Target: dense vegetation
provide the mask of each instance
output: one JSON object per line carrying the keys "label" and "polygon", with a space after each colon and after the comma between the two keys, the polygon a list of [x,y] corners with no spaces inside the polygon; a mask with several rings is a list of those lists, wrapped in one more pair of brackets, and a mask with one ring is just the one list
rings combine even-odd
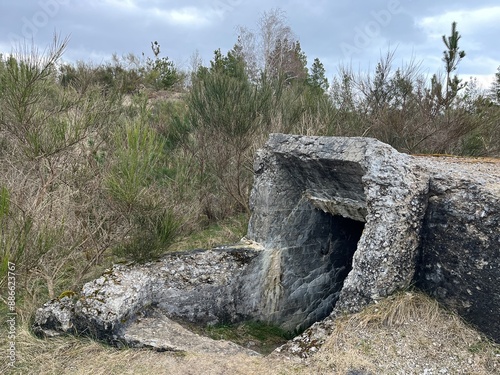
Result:
{"label": "dense vegetation", "polygon": [[457,46],[460,38],[454,23],[451,35],[445,38],[444,71],[427,79],[413,62],[394,69],[392,52],[381,59],[373,73],[356,74],[348,67],[341,67],[329,83],[320,59],[314,59],[310,69],[299,41],[287,25],[281,12],[273,11],[262,16],[257,34],[242,27],[234,47],[225,54],[217,49],[209,66],[194,65],[190,72],[181,72],[167,57],[162,57],[158,42],[150,44],[155,58],[115,57],[111,63],[97,66],[84,62],[74,64],[60,63],[67,41],[55,38],[53,45],[43,53],[22,45],[12,55],[0,57],[0,285],[2,300],[6,303],[6,275],[9,262],[16,264],[18,304],[29,314],[34,306],[67,290],[74,289],[105,266],[124,259],[139,261],[155,259],[180,241],[186,247],[193,245],[184,238],[207,228],[222,224],[223,241],[232,241],[244,235],[252,177],[252,156],[272,132],[318,135],[375,137],[403,152],[490,156],[500,156],[500,69],[495,87],[482,93],[473,82],[463,82],[453,74],[465,53]]}

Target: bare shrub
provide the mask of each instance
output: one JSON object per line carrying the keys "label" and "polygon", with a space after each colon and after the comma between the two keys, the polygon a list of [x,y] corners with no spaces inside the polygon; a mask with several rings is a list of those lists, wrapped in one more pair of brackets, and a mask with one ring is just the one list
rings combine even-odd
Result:
{"label": "bare shrub", "polygon": [[[7,260],[16,263],[16,268],[25,291],[25,299],[36,301],[42,294],[54,298],[62,287],[80,283],[91,268],[100,262],[106,249],[117,240],[112,227],[113,215],[103,195],[102,175],[108,150],[109,128],[117,119],[120,111],[115,96],[104,96],[100,86],[90,86],[81,91],[74,87],[62,87],[57,84],[57,71],[55,66],[67,43],[56,38],[52,46],[43,54],[34,48],[23,46],[14,54],[2,62],[0,105],[2,109],[0,117],[0,138],[5,147],[0,154],[0,183],[3,199],[8,205],[8,210],[4,211],[0,220],[0,257],[3,263]],[[3,271],[0,284],[5,280]]]}
{"label": "bare shrub", "polygon": [[471,81],[456,87],[456,91],[444,93],[445,86],[439,83],[449,78],[434,75],[430,81],[420,72],[419,65],[412,61],[407,65],[394,69],[393,64],[394,52],[389,52],[378,62],[374,74],[354,73],[350,67],[341,67],[338,76],[334,79],[330,92],[330,97],[338,111],[336,131],[337,135],[353,135],[373,137],[391,145],[402,152],[413,153],[432,153],[485,156],[498,154],[498,148],[492,134],[498,134],[498,108],[492,103],[485,99],[485,95]]}

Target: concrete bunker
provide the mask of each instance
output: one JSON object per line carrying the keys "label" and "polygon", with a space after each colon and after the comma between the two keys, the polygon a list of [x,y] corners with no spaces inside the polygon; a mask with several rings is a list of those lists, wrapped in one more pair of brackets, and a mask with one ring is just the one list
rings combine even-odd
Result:
{"label": "concrete bunker", "polygon": [[306,206],[312,213],[299,212],[299,214],[309,218],[303,228],[312,228],[305,231],[297,228],[297,232],[303,236],[301,245],[288,248],[288,257],[284,260],[287,264],[300,264],[301,274],[286,272],[283,282],[284,287],[289,285],[292,292],[285,307],[289,315],[281,325],[285,328],[301,331],[316,322],[322,320],[332,312],[337,302],[345,280],[352,268],[352,261],[365,226],[367,210],[362,178],[364,171],[360,164],[355,162],[325,159],[316,159],[314,170],[309,170],[307,163],[299,159],[291,158],[280,161],[291,179],[295,179],[297,186],[293,188],[303,192],[301,199],[307,201]]}
{"label": "concrete bunker", "polygon": [[[165,327],[170,317],[205,323],[221,321],[239,322],[249,319],[276,324],[288,331],[300,331],[338,311],[355,312],[367,304],[408,286],[413,280],[423,218],[427,206],[428,176],[412,162],[411,158],[374,139],[362,138],[310,137],[273,134],[263,149],[258,152],[254,165],[255,179],[250,198],[251,216],[246,240],[235,247],[170,255],[161,261],[135,267],[117,266],[101,277],[83,286],[79,300],[52,301],[37,311],[36,330],[49,335],[56,331],[82,332],[86,329],[111,342],[119,340],[159,348],[178,347],[179,337],[168,337],[168,329],[161,328],[161,337],[151,338],[144,327],[145,322],[151,326]],[[161,310],[160,316],[137,316],[152,309],[157,312]]]}
{"label": "concrete bunker", "polygon": [[413,277],[420,229],[426,205],[427,181],[416,171],[408,157],[373,139],[360,138],[310,137],[273,134],[265,146],[258,154],[254,164],[255,180],[250,200],[252,212],[247,238],[261,245],[262,251],[247,270],[242,283],[241,312],[246,311],[251,317],[277,324],[288,330],[301,330],[326,317],[335,310],[354,311],[409,284]]}
{"label": "concrete bunker", "polygon": [[[338,299],[345,280],[352,268],[352,260],[365,226],[367,211],[366,200],[362,178],[365,172],[359,162],[316,158],[313,169],[309,162],[296,157],[277,154],[274,166],[274,177],[284,182],[282,186],[270,185],[264,196],[257,197],[268,201],[264,206],[254,207],[254,212],[251,219],[248,238],[261,244],[264,248],[255,264],[246,272],[253,275],[254,283],[245,281],[242,285],[251,285],[251,290],[247,289],[242,292],[247,296],[240,300],[249,302],[241,306],[241,312],[245,311],[255,318],[277,324],[288,330],[300,331],[325,318],[332,312]],[[271,218],[277,218],[272,223],[262,223]],[[263,191],[254,191],[254,199]],[[259,209],[264,207],[268,208],[264,213]],[[255,273],[261,276],[255,280]],[[263,232],[264,227],[270,231]]]}

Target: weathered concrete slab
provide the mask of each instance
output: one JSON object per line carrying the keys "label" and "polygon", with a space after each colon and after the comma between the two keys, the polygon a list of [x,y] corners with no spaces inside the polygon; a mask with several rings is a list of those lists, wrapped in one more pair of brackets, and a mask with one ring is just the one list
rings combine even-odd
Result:
{"label": "weathered concrete slab", "polygon": [[192,352],[198,353],[231,354],[243,353],[252,356],[260,356],[260,354],[252,350],[248,349],[226,340],[216,340],[196,334],[174,321],[168,318],[161,309],[156,308],[143,311],[138,315],[134,322],[126,327],[120,335],[121,340],[129,347],[150,348],[159,351]]}
{"label": "weathered concrete slab", "polygon": [[[335,308],[351,312],[410,284],[414,276],[421,226],[427,203],[428,175],[407,156],[374,139],[362,138],[310,137],[273,134],[255,160],[255,180],[250,201],[252,212],[247,238],[261,244],[265,250],[247,270],[256,276],[255,268],[268,269],[244,291],[246,305],[242,307],[263,319],[271,321],[289,329],[302,329],[327,316]],[[273,280],[271,288],[268,280]]]}
{"label": "weathered concrete slab", "polygon": [[171,321],[177,319],[203,324],[240,321],[250,319],[275,323],[288,330],[302,330],[317,322],[288,346],[290,353],[317,348],[332,327],[334,317],[343,312],[353,312],[394,292],[415,284],[461,315],[500,343],[500,172],[500,168],[474,168],[473,165],[405,155],[374,139],[358,138],[309,137],[273,134],[254,162],[255,181],[250,200],[252,213],[247,236],[238,246],[170,254],[161,260],[143,265],[115,266],[101,277],[87,284],[72,298],[50,301],[36,312],[34,331],[48,337],[62,332],[88,334],[112,343],[151,347],[160,350],[232,350],[236,348],[212,347],[212,343],[203,339],[197,347],[191,335]]}
{"label": "weathered concrete slab", "polygon": [[[150,316],[150,311],[155,311],[157,317],[162,313],[165,317],[203,324],[238,321],[247,318],[238,316],[235,306],[234,290],[237,286],[238,275],[244,270],[257,253],[255,249],[240,246],[219,248],[201,251],[197,250],[171,254],[158,261],[140,265],[116,265],[107,271],[99,278],[84,285],[81,291],[72,298],[67,297],[50,301],[36,312],[34,330],[39,335],[52,336],[62,333],[72,333],[87,334],[114,344],[128,343],[124,333],[133,325],[137,325],[139,316]],[[139,345],[136,334],[133,345]]]}

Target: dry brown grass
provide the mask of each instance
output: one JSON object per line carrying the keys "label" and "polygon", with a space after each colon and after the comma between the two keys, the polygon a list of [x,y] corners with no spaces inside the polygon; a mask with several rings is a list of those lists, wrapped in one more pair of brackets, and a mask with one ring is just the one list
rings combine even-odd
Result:
{"label": "dry brown grass", "polygon": [[11,374],[69,374],[80,375],[87,374],[98,375],[127,374],[165,374],[172,375],[201,374],[226,375],[241,374],[288,374],[295,366],[293,362],[287,363],[280,359],[268,359],[264,357],[252,357],[245,355],[220,355],[197,353],[177,353],[167,352],[161,353],[150,350],[128,349],[118,349],[106,346],[89,339],[80,339],[73,337],[63,337],[44,340],[35,337],[24,327],[19,333],[17,339],[17,352],[18,356],[15,370],[11,370]]}
{"label": "dry brown grass", "polygon": [[318,353],[311,361],[318,374],[336,373],[343,374],[350,369],[364,369],[374,374],[496,374],[500,373],[500,346],[494,344],[462,321],[459,317],[442,309],[437,302],[420,293],[408,292],[387,298],[376,305],[371,306],[359,313],[337,320],[335,330]]}
{"label": "dry brown grass", "polygon": [[354,315],[345,316],[337,320],[335,329],[318,353],[306,361],[274,355],[266,357],[252,357],[245,355],[227,355],[219,354],[155,352],[150,350],[118,349],[103,345],[86,338],[64,337],[43,340],[32,336],[25,324],[20,328],[17,338],[17,368],[9,373],[16,374],[83,374],[101,375],[122,374],[218,375],[283,374],[345,374],[353,370],[363,370],[371,374],[423,374],[427,368],[427,374],[470,374],[485,375],[500,373],[500,346],[493,344],[454,315],[440,308],[436,302],[420,293],[408,292],[391,297]]}

